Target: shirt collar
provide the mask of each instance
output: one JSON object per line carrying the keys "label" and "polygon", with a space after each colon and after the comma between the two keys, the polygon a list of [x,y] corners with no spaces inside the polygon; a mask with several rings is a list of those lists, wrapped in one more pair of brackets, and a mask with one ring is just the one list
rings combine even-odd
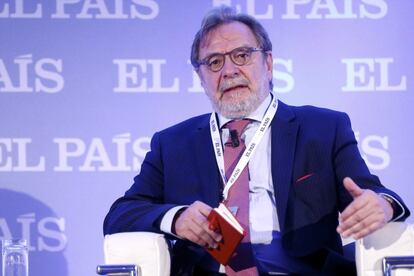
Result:
{"label": "shirt collar", "polygon": [[[268,95],[259,106],[257,109],[247,116],[246,115],[245,119],[250,119],[256,121],[261,122],[271,102],[273,97],[274,97],[272,93],[269,93]],[[225,117],[220,114],[217,114],[220,128],[221,128],[228,122],[234,120]]]}

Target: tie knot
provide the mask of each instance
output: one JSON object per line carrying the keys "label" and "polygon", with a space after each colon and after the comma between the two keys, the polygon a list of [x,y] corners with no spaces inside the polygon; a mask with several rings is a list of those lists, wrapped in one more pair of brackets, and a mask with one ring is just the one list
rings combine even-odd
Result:
{"label": "tie knot", "polygon": [[246,127],[251,121],[250,119],[242,119],[240,120],[235,120],[231,121],[226,124],[225,123],[225,128],[227,128],[230,130],[228,131],[236,130],[239,136],[240,136],[242,132],[243,132]]}
{"label": "tie knot", "polygon": [[227,123],[224,127],[228,129],[229,131],[229,138],[227,142],[225,144],[226,146],[230,146],[234,148],[238,147],[240,145],[240,141],[242,141],[243,146],[245,144],[241,138],[242,134],[247,125],[252,121],[248,119],[243,119],[241,120],[234,120]]}

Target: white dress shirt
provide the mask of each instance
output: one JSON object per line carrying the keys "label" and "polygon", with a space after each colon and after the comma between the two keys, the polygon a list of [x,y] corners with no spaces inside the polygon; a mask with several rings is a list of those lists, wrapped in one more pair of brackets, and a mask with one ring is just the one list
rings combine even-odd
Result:
{"label": "white dress shirt", "polygon": [[[248,164],[250,177],[249,184],[249,203],[250,239],[252,243],[256,243],[269,244],[272,239],[272,230],[280,231],[279,224],[277,215],[272,178],[271,167],[271,126],[269,126],[261,141],[258,145]],[[265,114],[272,100],[272,96],[270,93],[261,104],[254,112],[245,118],[253,120],[246,128],[241,137],[245,142],[246,146],[251,141]],[[219,125],[222,130],[222,142],[228,140],[229,133],[228,129],[222,127],[231,120],[218,114]]]}

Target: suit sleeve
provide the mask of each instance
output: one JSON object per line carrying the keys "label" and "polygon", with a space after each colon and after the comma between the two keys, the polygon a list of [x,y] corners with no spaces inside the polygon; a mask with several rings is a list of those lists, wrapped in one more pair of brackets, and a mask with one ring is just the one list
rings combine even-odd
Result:
{"label": "suit sleeve", "polygon": [[151,141],[151,149],[147,154],[142,164],[140,173],[134,179],[134,183],[124,196],[116,200],[111,207],[104,221],[104,234],[111,234],[121,232],[142,231],[161,232],[160,227],[161,219],[168,210],[176,206],[172,204],[164,204],[164,181],[163,164],[161,156],[162,148],[160,142],[160,135],[156,132]]}
{"label": "suit sleeve", "polygon": [[333,159],[337,180],[339,184],[339,190],[340,212],[350,203],[352,199],[348,192],[344,187],[342,183],[345,177],[350,177],[363,189],[369,189],[375,192],[389,195],[397,201],[399,209],[394,215],[394,219],[400,220],[404,220],[408,217],[410,213],[400,196],[399,196],[394,192],[384,187],[377,176],[371,174],[365,162],[359,152],[354,134],[351,127],[351,123],[349,117],[344,113],[338,116]]}

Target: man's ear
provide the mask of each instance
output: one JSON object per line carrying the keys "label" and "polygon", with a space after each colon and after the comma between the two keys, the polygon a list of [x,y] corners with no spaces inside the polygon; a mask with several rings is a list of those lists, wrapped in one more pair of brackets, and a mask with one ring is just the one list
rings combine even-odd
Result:
{"label": "man's ear", "polygon": [[271,51],[268,51],[267,54],[265,62],[266,64],[268,74],[269,82],[273,77],[273,56]]}
{"label": "man's ear", "polygon": [[197,74],[200,80],[200,83],[203,88],[205,88],[204,85],[204,80],[203,75],[200,69],[200,68],[196,69],[195,70],[195,71]]}

